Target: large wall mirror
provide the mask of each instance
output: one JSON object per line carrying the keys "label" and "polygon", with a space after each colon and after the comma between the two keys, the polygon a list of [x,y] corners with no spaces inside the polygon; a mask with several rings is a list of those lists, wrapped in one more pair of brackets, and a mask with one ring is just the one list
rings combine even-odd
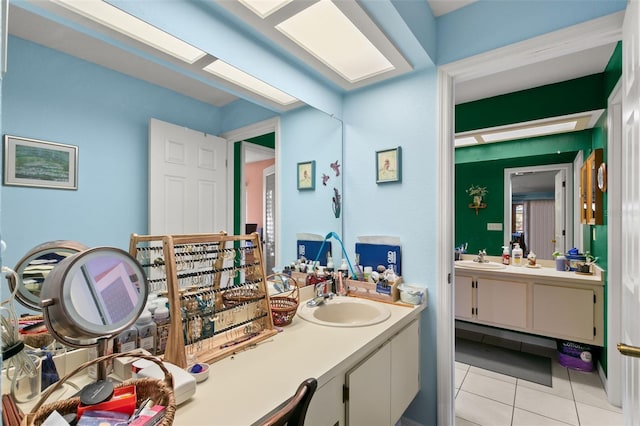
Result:
{"label": "large wall mirror", "polygon": [[539,259],[546,259],[551,260],[555,251],[563,253],[574,246],[573,227],[576,220],[574,212],[573,168],[572,164],[556,164],[550,165],[513,168],[504,169],[504,241],[517,241],[524,242],[525,252],[533,251]]}
{"label": "large wall mirror", "polygon": [[[160,86],[174,82],[174,87],[162,86],[204,102],[208,90],[224,94],[226,89],[219,78],[210,84],[211,74],[202,72],[196,74],[180,61],[119,34],[112,29],[100,28],[94,23],[90,25],[76,13],[70,11],[60,12],[61,6],[53,2],[19,2],[10,4],[9,23],[9,53],[13,42],[25,40],[51,50],[46,61],[53,64],[57,60],[66,60],[67,55],[104,67],[97,75],[114,71]],[[281,254],[285,248],[290,252],[276,257],[275,267],[282,266],[295,258],[295,232],[315,232],[342,231],[342,218],[344,214],[344,199],[340,218],[335,218],[331,209],[331,197],[317,189],[322,188],[322,174],[317,175],[316,192],[302,194],[297,191],[294,183],[288,184],[286,173],[295,169],[297,161],[313,160],[320,153],[342,164],[342,131],[333,131],[331,135],[311,134],[312,128],[306,125],[294,126],[291,117],[301,110],[313,110],[317,116],[338,123],[330,114],[299,103],[288,110],[279,110],[265,101],[255,99],[237,87],[228,88],[226,95],[231,100],[239,100],[240,107],[229,109],[229,122],[238,123],[237,128],[274,116],[280,116],[282,122],[289,120],[279,131],[275,151],[276,188],[279,192],[274,197],[275,217],[281,217],[286,210],[293,211],[309,201],[315,206],[316,198],[319,206],[311,208],[311,217],[298,216],[281,220],[291,232],[284,232],[285,225],[275,231],[279,235],[275,237],[276,251]],[[46,239],[45,235],[51,232],[44,223],[31,226],[19,236],[9,229],[4,236],[10,248],[5,255],[8,264],[13,264],[34,245]],[[93,246],[105,244],[90,227],[95,224],[77,225],[73,235],[90,236],[85,240]],[[2,98],[15,101],[28,98],[11,87],[10,69],[3,88],[12,95]],[[81,190],[75,194],[81,198],[100,190],[90,186],[97,179],[82,179]],[[136,205],[129,214],[146,214],[145,194],[136,194]],[[29,190],[12,188],[11,194],[7,194],[4,210],[17,209],[12,202],[15,193]],[[157,66],[145,74],[136,75],[132,69],[143,63]],[[92,99],[88,95],[85,108],[91,109],[94,102],[104,109],[104,100]],[[89,150],[80,146],[81,164],[88,164]],[[37,69],[43,58],[35,56],[28,69]],[[126,247],[129,241],[124,239],[114,244],[109,240],[108,245]],[[133,232],[144,232],[144,229],[120,229],[124,236]],[[306,128],[309,136],[323,137],[320,143],[303,136]],[[144,155],[147,147],[134,147],[135,155]],[[221,111],[223,107],[211,105],[212,112]],[[191,92],[175,87],[180,85],[191,88]],[[312,229],[305,227],[308,223],[319,223]],[[294,142],[290,136],[293,132],[299,136]],[[120,188],[123,193],[131,190],[129,186]],[[3,111],[11,108],[3,101]],[[135,158],[138,163],[144,163],[144,158]],[[90,138],[85,137],[83,143],[90,144]],[[37,108],[47,108],[47,104],[39,104]],[[24,128],[13,133],[24,134]],[[322,166],[329,166],[329,161],[323,161]],[[16,127],[21,120],[12,120]],[[242,208],[235,206],[235,215]],[[160,117],[170,122],[172,117]],[[82,173],[90,174],[86,167]],[[250,119],[243,118],[245,111]],[[138,178],[145,178],[143,171]],[[240,233],[245,230],[242,222]],[[121,89],[114,87],[114,93]]]}

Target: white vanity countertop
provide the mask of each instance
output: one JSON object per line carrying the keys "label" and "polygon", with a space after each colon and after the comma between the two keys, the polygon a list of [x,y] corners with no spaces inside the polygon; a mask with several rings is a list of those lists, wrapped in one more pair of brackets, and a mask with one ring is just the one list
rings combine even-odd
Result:
{"label": "white vanity countertop", "polygon": [[178,425],[220,425],[227,426],[240,425],[245,426],[253,424],[272,411],[292,395],[303,380],[313,377],[317,379],[319,388],[343,368],[379,346],[419,316],[425,305],[410,307],[385,303],[391,312],[390,318],[382,323],[370,326],[349,328],[320,326],[306,321],[297,316],[290,325],[283,327],[284,331],[260,343],[252,349],[246,349],[211,365],[209,378],[197,385],[197,391],[193,398],[178,406],[174,423]]}
{"label": "white vanity countertop", "polygon": [[[530,268],[525,265],[521,266],[517,266],[509,265],[502,269],[482,269],[478,268],[461,266],[458,262],[454,262],[456,271],[467,271],[470,273],[486,275],[501,275],[518,276],[524,278],[538,278],[546,280],[554,280],[571,281],[585,284],[604,285],[603,274],[604,271],[595,265],[593,268],[595,273],[591,275],[585,274],[579,274],[573,271],[556,271],[555,264],[551,261],[539,261],[540,268]],[[487,256],[487,259],[493,262],[501,263],[501,258],[497,257]],[[465,260],[472,260],[476,256],[464,257]]]}

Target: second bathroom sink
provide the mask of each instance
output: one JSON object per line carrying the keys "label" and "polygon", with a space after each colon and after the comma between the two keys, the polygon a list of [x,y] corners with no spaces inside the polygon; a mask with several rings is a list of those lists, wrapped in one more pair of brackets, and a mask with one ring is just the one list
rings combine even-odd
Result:
{"label": "second bathroom sink", "polygon": [[503,263],[491,262],[492,261],[482,263],[471,260],[462,260],[460,261],[455,261],[454,265],[456,266],[474,269],[505,269],[507,265],[501,264]]}

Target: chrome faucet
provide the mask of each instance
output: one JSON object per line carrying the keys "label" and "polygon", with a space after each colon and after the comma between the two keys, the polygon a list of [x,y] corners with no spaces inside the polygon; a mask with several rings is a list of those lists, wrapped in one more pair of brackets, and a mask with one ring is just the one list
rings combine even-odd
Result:
{"label": "chrome faucet", "polygon": [[481,263],[487,263],[488,261],[484,259],[487,254],[485,249],[479,251],[478,255],[474,261],[474,262]]}
{"label": "chrome faucet", "polygon": [[315,297],[311,299],[307,302],[307,305],[312,307],[320,305],[324,303],[326,299],[332,299],[335,293],[329,292],[324,293],[324,286],[328,283],[325,281],[315,284]]}

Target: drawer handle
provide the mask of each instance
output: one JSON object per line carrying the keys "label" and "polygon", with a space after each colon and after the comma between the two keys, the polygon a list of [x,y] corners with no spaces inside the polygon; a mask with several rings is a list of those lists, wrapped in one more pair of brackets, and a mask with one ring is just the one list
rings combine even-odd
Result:
{"label": "drawer handle", "polygon": [[623,355],[628,356],[640,358],[640,347],[632,346],[621,343],[618,343],[617,346],[618,351]]}

